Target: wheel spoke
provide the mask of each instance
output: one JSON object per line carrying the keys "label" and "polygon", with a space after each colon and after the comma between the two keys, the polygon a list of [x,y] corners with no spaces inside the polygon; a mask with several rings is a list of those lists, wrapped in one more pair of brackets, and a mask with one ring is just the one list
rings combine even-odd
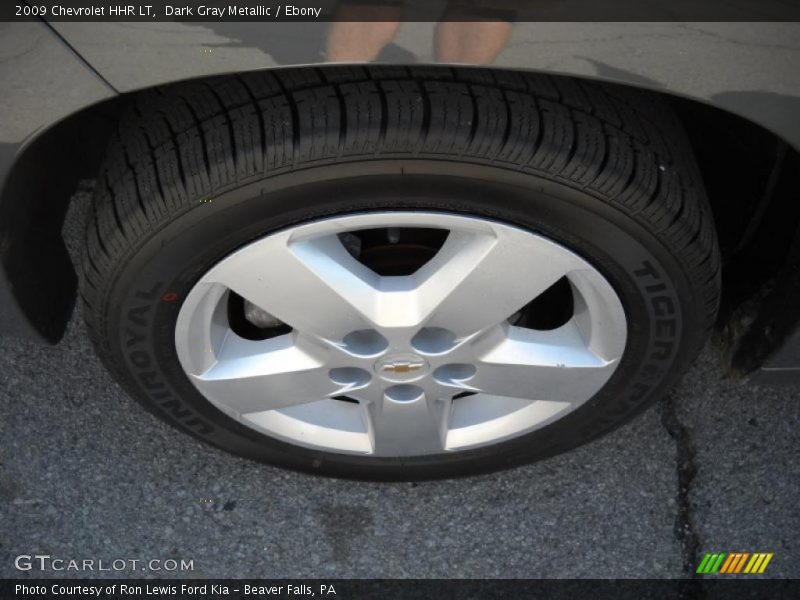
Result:
{"label": "wheel spoke", "polygon": [[452,403],[449,399],[437,399],[425,394],[423,390],[414,386],[396,386],[387,390],[380,402],[364,403],[364,409],[374,456],[389,456],[427,454],[443,452],[445,448],[447,429]]}
{"label": "wheel spoke", "polygon": [[376,291],[378,276],[355,260],[346,250],[334,234],[316,240],[293,242],[288,234],[276,234],[258,242],[258,248],[234,254],[209,272],[205,280],[217,281],[297,330],[329,340],[340,340],[349,332],[372,326],[368,316],[376,302]]}
{"label": "wheel spoke", "polygon": [[535,400],[549,400],[563,402],[582,402],[598,391],[606,382],[616,366],[616,361],[600,358],[588,349],[576,324],[571,322],[558,329],[551,331],[537,331],[509,326],[499,327],[475,346],[479,356],[476,362],[476,375],[468,382],[474,389],[494,395]]}
{"label": "wheel spoke", "polygon": [[229,335],[218,352],[216,363],[200,375],[189,375],[200,391],[210,399],[225,405],[241,415],[316,401],[343,393],[350,387],[332,381],[320,358],[297,342],[291,334],[261,342],[253,342]]}
{"label": "wheel spoke", "polygon": [[500,323],[523,307],[572,270],[586,268],[586,263],[573,255],[564,253],[553,243],[520,230],[505,227],[493,233],[452,232],[436,256],[415,275],[421,281],[417,288],[418,302],[430,316],[427,325],[449,329],[459,337],[464,337]]}

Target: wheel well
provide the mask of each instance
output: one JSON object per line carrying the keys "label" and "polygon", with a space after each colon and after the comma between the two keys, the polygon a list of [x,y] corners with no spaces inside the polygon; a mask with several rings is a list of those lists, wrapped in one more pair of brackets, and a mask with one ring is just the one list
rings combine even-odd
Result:
{"label": "wheel well", "polygon": [[797,200],[798,175],[800,171],[800,154],[780,138],[756,124],[717,108],[689,100],[669,97],[685,126],[699,164],[713,212],[723,258],[722,301],[718,318],[716,339],[724,357],[724,365],[730,374],[740,376],[754,371],[789,337],[800,321],[800,314],[795,308],[800,301],[800,272],[797,267],[800,250],[800,204]]}
{"label": "wheel well", "polygon": [[[800,155],[776,135],[743,118],[701,102],[648,90],[667,99],[684,123],[696,155],[712,207],[723,256],[723,303],[718,326],[730,364],[740,373],[755,369],[782,342],[780,336],[742,345],[742,340],[753,335],[754,322],[763,327],[765,307],[770,306],[769,295],[782,294],[782,287],[795,284],[800,274],[782,272],[797,244],[800,207],[793,194],[800,171]],[[60,235],[70,197],[79,179],[96,174],[110,134],[124,109],[140,90],[91,106],[59,122],[30,142],[12,168],[0,199],[5,242],[4,264],[17,300],[34,328],[48,341],[55,342],[62,336],[75,296],[76,274]],[[783,313],[781,329],[788,335],[797,317]],[[48,164],[49,179],[41,177],[41,165]],[[24,205],[13,199],[25,197]]]}
{"label": "wheel well", "polygon": [[22,314],[13,315],[12,334],[37,337],[54,344],[62,337],[73,307],[77,289],[77,275],[64,243],[61,231],[70,201],[80,179],[93,176],[101,162],[108,135],[125,103],[125,98],[114,98],[109,101],[90,107],[70,116],[44,131],[25,145],[8,173],[0,194],[0,251],[2,266],[11,294],[7,301],[14,303]]}

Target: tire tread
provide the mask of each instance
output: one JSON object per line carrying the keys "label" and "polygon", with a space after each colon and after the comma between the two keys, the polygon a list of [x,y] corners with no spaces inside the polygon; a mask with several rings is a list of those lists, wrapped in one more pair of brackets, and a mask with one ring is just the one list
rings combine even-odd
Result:
{"label": "tire tread", "polygon": [[599,198],[638,221],[660,237],[685,270],[706,313],[701,321],[711,329],[719,300],[720,257],[714,228],[699,173],[679,120],[659,96],[620,86],[546,75],[464,68],[378,66],[292,69],[234,75],[172,85],[137,94],[111,139],[87,227],[83,264],[83,310],[92,337],[102,356],[111,357],[105,332],[106,303],[116,275],[147,238],[186,211],[193,210],[227,189],[293,169],[358,160],[397,158],[443,159],[449,157],[549,177]]}

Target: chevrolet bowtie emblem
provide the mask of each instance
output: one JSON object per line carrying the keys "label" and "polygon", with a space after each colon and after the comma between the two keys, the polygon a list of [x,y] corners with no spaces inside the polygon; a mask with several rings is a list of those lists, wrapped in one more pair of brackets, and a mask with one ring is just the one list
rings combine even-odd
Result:
{"label": "chevrolet bowtie emblem", "polygon": [[386,364],[382,366],[382,370],[391,372],[396,373],[406,373],[418,370],[424,367],[424,363],[420,362],[397,362],[399,363]]}

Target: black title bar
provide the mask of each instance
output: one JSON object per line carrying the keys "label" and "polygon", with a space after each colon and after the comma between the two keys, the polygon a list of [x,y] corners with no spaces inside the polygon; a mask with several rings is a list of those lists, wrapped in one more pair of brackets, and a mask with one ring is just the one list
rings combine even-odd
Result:
{"label": "black title bar", "polygon": [[245,22],[382,21],[468,21],[499,20],[517,22],[703,22],[719,21],[752,22],[800,22],[800,0],[297,0],[287,3],[282,0],[95,0],[1,0],[0,5],[0,22],[40,20],[52,21],[103,22],[206,22],[210,21]]}

